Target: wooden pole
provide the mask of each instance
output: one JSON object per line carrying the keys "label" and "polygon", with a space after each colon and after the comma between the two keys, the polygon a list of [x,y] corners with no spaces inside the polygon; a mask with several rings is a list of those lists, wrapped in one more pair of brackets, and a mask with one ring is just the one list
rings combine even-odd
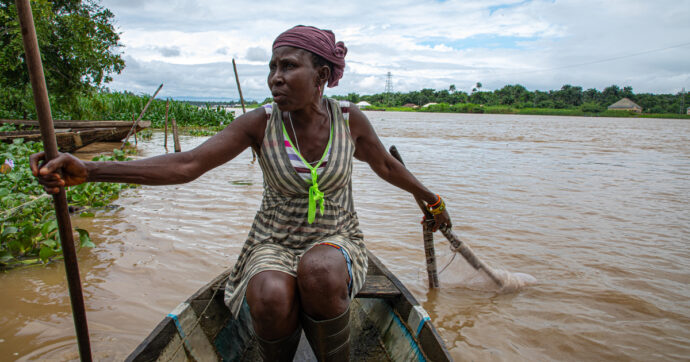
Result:
{"label": "wooden pole", "polygon": [[[423,237],[427,270],[428,278],[428,283],[430,288],[439,288],[439,283],[433,238],[433,232],[432,232],[434,220],[433,216],[426,208],[422,200],[416,197],[415,200],[425,216],[422,224],[423,228]],[[405,165],[400,154],[395,146],[391,146],[389,150],[392,155],[404,166]]]}
{"label": "wooden pole", "polygon": [[134,123],[128,134],[124,140],[122,145],[120,149],[123,149],[128,140],[131,135],[136,129],[136,127],[141,119],[145,113],[147,109],[163,86],[163,84],[162,83],[154,93],[152,97],[150,98],[137,119]]}
{"label": "wooden pole", "polygon": [[[138,145],[138,141],[137,132],[134,132],[135,144],[136,147]],[[132,117],[132,121],[134,124],[135,120],[135,116],[133,113]]]}
{"label": "wooden pole", "polygon": [[[57,141],[55,137],[49,100],[31,8],[29,0],[16,0],[16,4],[22,35],[27,64],[43,142],[47,161],[58,157]],[[65,189],[60,187],[59,192],[53,196],[65,266],[66,273],[80,356],[82,361],[88,361],[92,360],[84,302],[71,223],[69,215]]]}
{"label": "wooden pole", "polygon": [[174,151],[177,152],[181,152],[181,146],[179,141],[178,132],[176,121],[175,117],[171,118],[171,123],[173,131]]}
{"label": "wooden pole", "polygon": [[167,145],[168,137],[168,118],[169,104],[169,100],[170,99],[166,100],[166,104],[165,123],[165,130],[164,147],[167,153],[168,151]]}
{"label": "wooden pole", "polygon": [[[233,57],[232,61],[235,77],[242,108],[244,114],[246,113],[245,104],[243,98],[242,92],[238,75],[235,59]],[[256,160],[256,154],[253,148],[252,149],[252,162],[253,164]]]}
{"label": "wooden pole", "polygon": [[241,102],[242,110],[243,110],[243,114],[246,113],[245,106],[242,93],[236,65],[235,60],[233,57],[232,61],[235,77],[238,90]]}

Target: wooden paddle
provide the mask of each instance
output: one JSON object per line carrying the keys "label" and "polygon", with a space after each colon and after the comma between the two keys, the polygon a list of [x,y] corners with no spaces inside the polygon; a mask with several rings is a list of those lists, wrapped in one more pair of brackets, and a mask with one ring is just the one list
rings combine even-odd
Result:
{"label": "wooden paddle", "polygon": [[[491,268],[490,268],[477,257],[468,245],[462,242],[448,225],[440,225],[439,229],[451,244],[454,250],[460,253],[471,266],[476,270],[482,270],[496,283],[499,288],[504,288],[504,281],[498,277]],[[414,198],[425,216],[425,220],[433,220],[433,217],[427,209],[423,201],[416,197]],[[404,165],[404,163],[400,154],[395,146],[391,146],[389,150],[392,155],[400,162]],[[427,237],[425,234],[425,252],[427,249]],[[433,250],[433,238],[431,238],[431,250]],[[427,256],[427,269],[429,269],[428,254]],[[435,280],[438,286],[438,279]],[[435,263],[435,255],[434,257],[434,265]]]}
{"label": "wooden paddle", "polygon": [[[53,126],[50,106],[32,13],[29,0],[16,0],[16,4],[33,94],[37,112],[44,149],[46,156],[46,160],[51,160],[58,156],[57,143]],[[80,355],[82,361],[92,361],[85,309],[70,218],[68,208],[65,189],[61,187],[58,193],[53,196],[61,243],[62,247],[74,321],[77,334]]]}

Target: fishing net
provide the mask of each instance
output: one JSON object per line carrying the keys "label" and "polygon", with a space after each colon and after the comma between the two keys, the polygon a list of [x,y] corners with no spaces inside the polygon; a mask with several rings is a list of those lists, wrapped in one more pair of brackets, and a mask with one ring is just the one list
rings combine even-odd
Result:
{"label": "fishing net", "polygon": [[536,278],[528,274],[522,273],[512,272],[502,269],[496,269],[488,267],[501,282],[502,287],[494,281],[484,269],[477,270],[468,263],[459,253],[449,249],[444,252],[439,252],[437,258],[437,264],[439,267],[439,273],[438,275],[440,287],[447,288],[465,288],[474,290],[485,291],[514,292],[519,290],[526,286],[536,283]]}
{"label": "fishing net", "polygon": [[[438,282],[440,287],[449,288],[459,287],[483,291],[514,292],[526,286],[536,283],[536,278],[528,274],[510,272],[503,269],[494,269],[482,262],[466,244],[460,241],[450,228],[441,227],[441,232],[448,240],[450,244],[450,249],[437,253],[436,264],[438,271]],[[425,232],[425,244],[427,241],[429,232]],[[429,275],[434,275],[432,271]]]}

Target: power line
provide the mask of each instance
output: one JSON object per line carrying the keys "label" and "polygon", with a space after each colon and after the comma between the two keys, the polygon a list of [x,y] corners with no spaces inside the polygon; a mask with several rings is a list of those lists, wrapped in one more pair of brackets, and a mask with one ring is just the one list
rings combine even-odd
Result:
{"label": "power line", "polygon": [[690,42],[684,43],[661,48],[653,49],[629,54],[608,58],[592,61],[561,66],[557,67],[549,68],[527,71],[523,71],[508,73],[503,73],[498,75],[522,74],[537,73],[571,68],[613,61],[628,58],[634,57],[646,54],[658,52],[676,48],[684,47],[690,45]]}

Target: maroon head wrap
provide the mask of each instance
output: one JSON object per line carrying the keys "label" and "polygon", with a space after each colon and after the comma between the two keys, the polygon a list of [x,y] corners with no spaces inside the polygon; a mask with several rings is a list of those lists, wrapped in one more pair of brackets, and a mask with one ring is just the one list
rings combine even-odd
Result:
{"label": "maroon head wrap", "polygon": [[347,53],[347,49],[342,41],[335,43],[335,36],[333,32],[329,30],[324,30],[309,26],[298,25],[284,32],[277,37],[273,44],[273,49],[283,46],[289,46],[304,49],[320,56],[334,65],[328,82],[328,87],[334,87],[338,85],[338,81],[343,75],[345,64],[345,57]]}

